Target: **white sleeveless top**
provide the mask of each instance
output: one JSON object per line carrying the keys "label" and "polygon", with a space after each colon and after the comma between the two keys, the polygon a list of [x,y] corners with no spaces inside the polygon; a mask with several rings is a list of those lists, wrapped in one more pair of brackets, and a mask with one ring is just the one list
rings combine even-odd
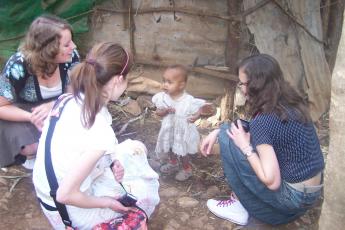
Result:
{"label": "white sleeveless top", "polygon": [[60,81],[56,86],[52,87],[38,86],[40,87],[40,91],[41,93],[42,99],[46,99],[58,96],[61,94],[62,90],[62,82]]}

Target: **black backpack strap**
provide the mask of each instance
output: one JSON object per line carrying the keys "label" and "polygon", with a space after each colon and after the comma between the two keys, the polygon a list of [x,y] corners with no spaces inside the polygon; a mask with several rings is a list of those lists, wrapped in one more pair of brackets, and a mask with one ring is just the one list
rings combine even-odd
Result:
{"label": "black backpack strap", "polygon": [[70,94],[65,94],[61,96],[55,103],[51,112],[50,119],[50,123],[49,125],[45,142],[45,166],[48,182],[51,190],[50,195],[53,199],[56,207],[66,227],[72,228],[72,223],[70,219],[65,205],[60,203],[56,200],[56,193],[59,186],[57,180],[54,170],[51,157],[51,142],[53,134],[56,124],[60,117],[61,113],[65,106],[65,104],[74,97]]}

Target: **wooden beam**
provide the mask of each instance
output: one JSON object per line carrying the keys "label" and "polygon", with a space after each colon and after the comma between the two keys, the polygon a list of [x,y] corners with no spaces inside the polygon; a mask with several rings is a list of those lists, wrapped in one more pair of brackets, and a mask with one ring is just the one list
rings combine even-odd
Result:
{"label": "wooden beam", "polygon": [[[201,67],[190,67],[189,70],[190,71],[195,73],[208,75],[214,77],[218,77],[216,78],[222,79],[233,82],[233,84],[237,83],[238,81],[238,77],[230,72],[220,71],[212,70]],[[154,66],[164,68],[173,65],[178,63],[170,63],[162,61],[145,60],[140,58],[136,57],[135,62],[136,64],[140,64]]]}
{"label": "wooden beam", "polygon": [[[195,10],[176,7],[175,8],[167,7],[155,7],[157,8],[143,9],[138,9],[140,10],[133,12],[132,10],[131,14],[144,14],[158,12],[176,12],[186,14],[199,16],[206,17],[212,17],[224,20],[233,21],[241,21],[242,19],[242,15],[230,15],[232,16],[218,14],[216,13],[203,11],[199,10]],[[97,10],[101,11],[117,13],[129,13],[129,11],[128,10],[118,9],[111,9],[99,7],[95,7],[94,10],[97,11]]]}
{"label": "wooden beam", "polygon": [[136,51],[134,41],[134,32],[136,28],[135,29],[135,24],[132,12],[133,11],[132,4],[132,0],[130,0],[128,1],[129,5],[128,15],[129,19],[129,31],[130,45],[130,49],[134,59],[135,61]]}

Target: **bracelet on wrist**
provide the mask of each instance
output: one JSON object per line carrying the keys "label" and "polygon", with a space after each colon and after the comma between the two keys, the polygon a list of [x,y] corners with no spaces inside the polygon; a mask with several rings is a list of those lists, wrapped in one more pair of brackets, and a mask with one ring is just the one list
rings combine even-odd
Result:
{"label": "bracelet on wrist", "polygon": [[242,153],[247,157],[245,158],[248,158],[254,154],[252,153],[256,153],[255,152],[251,144],[249,144],[249,145],[242,149],[241,148]]}

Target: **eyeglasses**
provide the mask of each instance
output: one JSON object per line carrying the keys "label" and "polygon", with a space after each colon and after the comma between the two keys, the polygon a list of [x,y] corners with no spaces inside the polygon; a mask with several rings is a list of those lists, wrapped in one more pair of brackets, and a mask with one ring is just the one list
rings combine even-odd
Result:
{"label": "eyeglasses", "polygon": [[239,81],[237,84],[238,87],[244,86],[248,86],[249,82],[250,81],[244,82]]}

